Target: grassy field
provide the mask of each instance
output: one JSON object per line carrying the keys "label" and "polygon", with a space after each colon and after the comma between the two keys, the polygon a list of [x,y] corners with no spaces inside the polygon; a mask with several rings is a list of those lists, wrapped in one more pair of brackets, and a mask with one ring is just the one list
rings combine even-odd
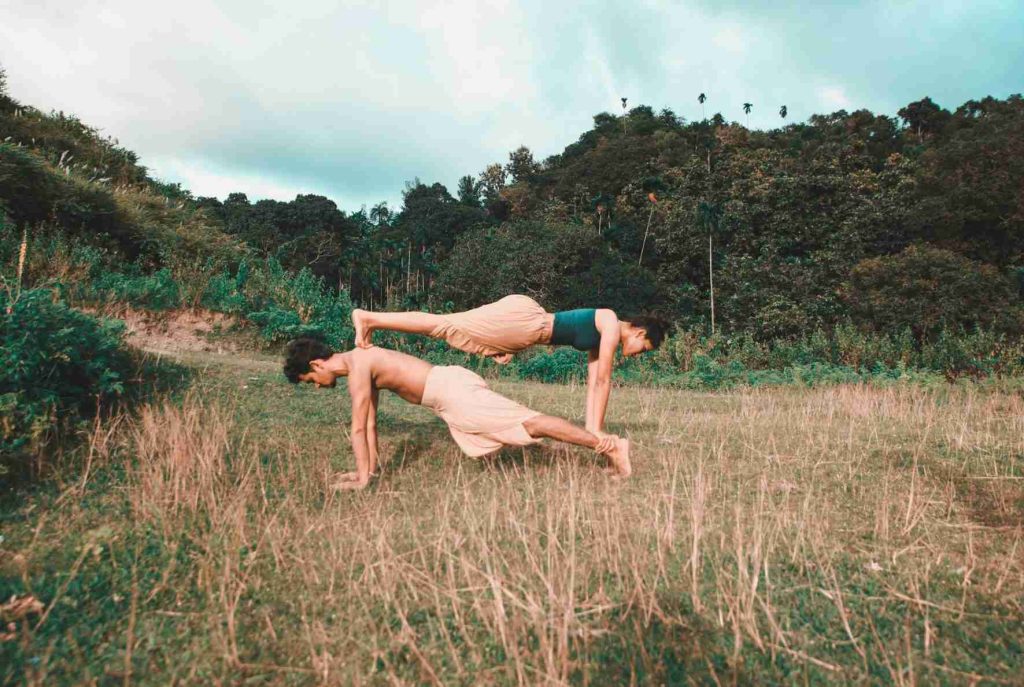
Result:
{"label": "grassy field", "polygon": [[[291,387],[273,359],[190,354],[181,360],[192,370],[191,387],[128,417],[101,422],[63,480],[7,495],[1,512],[0,593],[4,618],[0,682],[40,684],[751,684],[755,683],[1024,684],[1024,396],[963,386],[935,389],[911,386],[756,389],[711,394],[632,387],[613,391],[609,428],[634,440],[634,478],[619,484],[605,478],[593,453],[549,445],[478,461],[462,457],[440,420],[385,393],[381,399],[382,477],[363,493],[334,494],[327,487],[334,472],[351,469],[346,392]],[[580,419],[584,389],[502,381],[495,388],[541,411]]]}

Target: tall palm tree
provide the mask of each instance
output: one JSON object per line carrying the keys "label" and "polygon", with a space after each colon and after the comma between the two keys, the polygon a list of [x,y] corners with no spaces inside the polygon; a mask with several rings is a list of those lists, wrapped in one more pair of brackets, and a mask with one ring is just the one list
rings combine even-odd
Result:
{"label": "tall palm tree", "polygon": [[702,120],[706,119],[704,104],[707,99],[705,93],[701,92],[698,97],[698,101],[702,107]]}
{"label": "tall palm tree", "polygon": [[749,114],[753,106],[751,103],[748,102],[743,104],[743,109],[747,117],[747,127],[749,130]]}
{"label": "tall palm tree", "polygon": [[779,113],[780,117],[784,119],[787,117],[788,111],[787,106],[784,105],[780,107]]}
{"label": "tall palm tree", "polygon": [[372,208],[369,215],[372,222],[378,226],[380,226],[390,221],[391,213],[386,201],[377,204]]}
{"label": "tall palm tree", "polygon": [[721,220],[722,211],[720,206],[702,200],[698,205],[697,210],[698,219],[704,225],[708,232],[709,258],[709,292],[711,327],[711,335],[714,336],[715,330],[715,321],[713,275],[713,235],[719,228]]}
{"label": "tall palm tree", "polygon": [[642,265],[642,260],[654,211],[657,204],[657,199],[655,193],[652,191],[648,193],[648,199],[651,203],[651,207],[642,245],[638,262],[638,266]]}

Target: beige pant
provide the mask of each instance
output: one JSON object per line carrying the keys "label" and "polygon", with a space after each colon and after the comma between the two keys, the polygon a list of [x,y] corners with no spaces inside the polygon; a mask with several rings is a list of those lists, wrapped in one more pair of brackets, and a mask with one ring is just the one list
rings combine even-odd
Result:
{"label": "beige pant", "polygon": [[445,339],[450,346],[469,353],[487,356],[518,352],[534,345],[550,342],[553,317],[531,298],[523,295],[510,295],[496,302],[467,311],[443,316],[445,322],[431,331],[431,337]]}
{"label": "beige pant", "polygon": [[451,435],[464,453],[471,457],[479,457],[495,451],[504,446],[523,446],[538,443],[538,439],[531,437],[524,426],[524,422],[541,414],[494,392],[480,376],[470,370],[457,366],[437,366],[431,370],[425,382],[422,405],[429,408],[448,425]]}

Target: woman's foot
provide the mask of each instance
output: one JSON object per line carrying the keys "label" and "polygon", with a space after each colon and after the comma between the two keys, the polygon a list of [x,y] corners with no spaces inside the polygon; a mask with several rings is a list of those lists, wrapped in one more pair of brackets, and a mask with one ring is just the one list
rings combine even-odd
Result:
{"label": "woman's foot", "polygon": [[352,321],[355,331],[355,346],[359,348],[367,348],[372,347],[372,331],[367,322],[367,311],[360,309],[353,309],[351,316]]}
{"label": "woman's foot", "polygon": [[347,472],[336,476],[330,487],[333,490],[345,490],[362,489],[369,483],[370,479],[377,476],[376,474],[369,474],[365,480],[361,479],[358,472]]}

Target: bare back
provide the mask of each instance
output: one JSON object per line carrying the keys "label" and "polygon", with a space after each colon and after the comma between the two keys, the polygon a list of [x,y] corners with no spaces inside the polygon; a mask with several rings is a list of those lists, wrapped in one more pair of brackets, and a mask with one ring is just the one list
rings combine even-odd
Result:
{"label": "bare back", "polygon": [[349,367],[350,393],[354,391],[352,381],[370,379],[374,388],[390,390],[408,402],[418,405],[421,404],[427,377],[433,366],[429,363],[406,354],[374,346],[366,349],[357,348],[347,353]]}

